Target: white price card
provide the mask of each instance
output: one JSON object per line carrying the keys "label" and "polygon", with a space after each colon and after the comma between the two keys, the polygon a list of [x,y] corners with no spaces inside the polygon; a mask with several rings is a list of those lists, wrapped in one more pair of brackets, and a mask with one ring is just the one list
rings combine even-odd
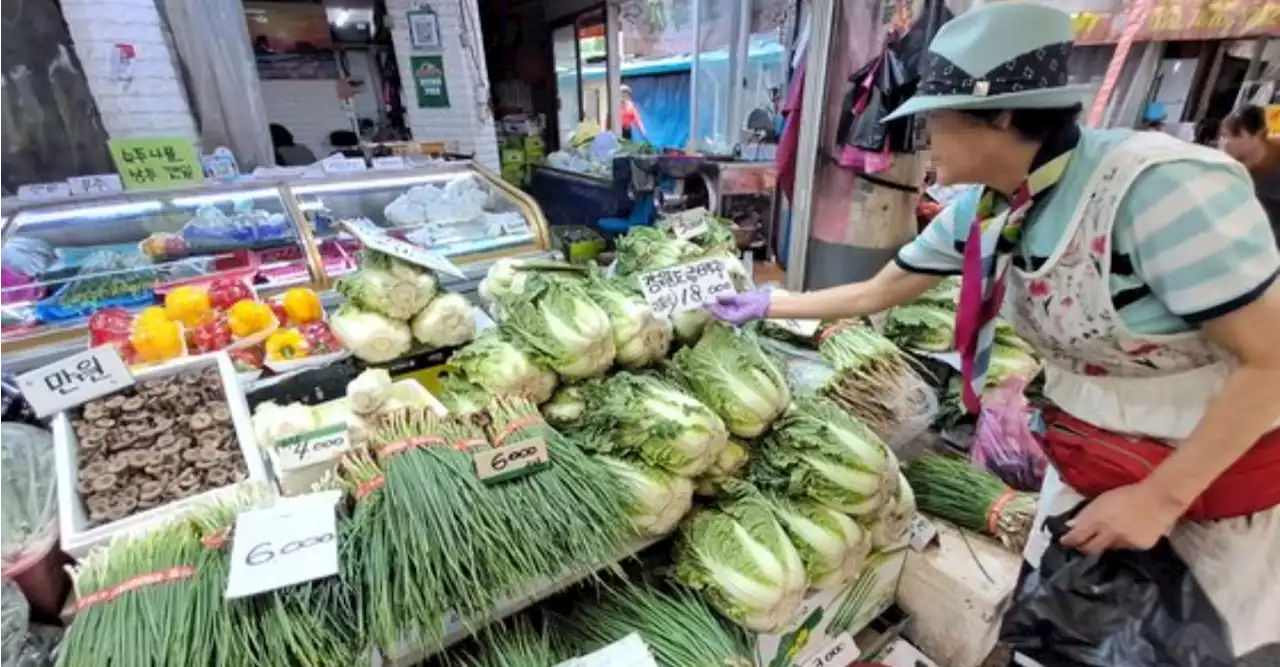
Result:
{"label": "white price card", "polygon": [[443,256],[411,243],[390,236],[384,231],[366,218],[344,219],[338,222],[365,246],[391,255],[417,265],[460,278],[466,278],[466,274],[449,260]]}
{"label": "white price card", "polygon": [[25,185],[19,186],[17,193],[18,200],[25,202],[42,202],[53,201],[67,198],[71,196],[71,190],[68,182],[51,182]]}
{"label": "white price card", "polygon": [[350,450],[350,441],[347,426],[343,423],[295,435],[281,440],[276,447],[281,470],[286,472],[320,462],[327,461]]}
{"label": "white price card", "polygon": [[307,496],[295,498],[268,508],[248,510],[239,514],[235,523],[229,573],[225,595],[227,599],[241,598],[338,574],[338,551],[335,512],[330,496],[323,494],[311,494],[317,496],[313,501]]}
{"label": "white price card", "polygon": [[364,158],[329,157],[322,161],[322,166],[325,173],[332,174],[341,174],[367,171],[368,167]]}
{"label": "white price card", "polygon": [[631,633],[625,637],[592,653],[560,663],[557,667],[657,667],[657,664],[647,644],[638,633]]}
{"label": "white price card", "polygon": [[383,156],[372,158],[372,166],[375,171],[382,170],[402,170],[410,168],[403,156]]}
{"label": "white price card", "polygon": [[908,527],[908,540],[911,548],[917,551],[922,551],[937,537],[937,530],[933,523],[921,514],[917,513],[912,519]]}
{"label": "white price card", "polygon": [[551,461],[545,442],[541,437],[491,449],[474,455],[474,461],[478,477],[488,485],[526,475],[546,467]]}
{"label": "white price card", "polygon": [[833,641],[803,662],[803,667],[845,667],[854,663],[860,657],[860,652],[851,634],[847,631],[837,635]]}
{"label": "white price card", "polygon": [[134,379],[115,346],[103,345],[68,357],[17,377],[18,386],[38,417],[45,417],[133,385]]}
{"label": "white price card", "polygon": [[664,220],[677,238],[688,240],[696,238],[707,232],[709,228],[706,222],[706,218],[709,214],[705,207],[698,207],[667,216]]}
{"label": "white price card", "polygon": [[112,194],[123,192],[123,186],[119,175],[114,173],[83,176],[68,177],[67,182],[72,195],[87,195]]}
{"label": "white price card", "polygon": [[813,319],[800,319],[786,318],[784,319],[770,319],[769,321],[783,329],[804,338],[810,338],[814,336],[821,324],[821,320]]}
{"label": "white price card", "polygon": [[681,312],[698,308],[715,300],[718,295],[732,293],[736,290],[725,262],[721,259],[708,259],[640,274],[639,278],[645,298],[658,314],[668,316]]}

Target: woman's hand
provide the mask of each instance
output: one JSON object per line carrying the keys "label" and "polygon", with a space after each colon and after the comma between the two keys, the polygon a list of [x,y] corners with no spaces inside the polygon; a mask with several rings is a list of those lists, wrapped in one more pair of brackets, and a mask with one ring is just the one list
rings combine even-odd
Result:
{"label": "woman's hand", "polygon": [[1145,550],[1152,548],[1162,536],[1166,535],[1186,510],[1186,505],[1172,495],[1165,493],[1148,481],[1113,489],[1095,498],[1068,524],[1071,529],[1060,540],[1064,546],[1075,548],[1088,555],[1096,555],[1108,549],[1122,549]]}
{"label": "woman's hand", "polygon": [[770,301],[770,294],[762,291],[753,291],[744,293],[726,294],[719,295],[716,301],[707,306],[708,310],[716,317],[721,320],[736,325],[741,325],[753,320],[763,319],[767,317]]}

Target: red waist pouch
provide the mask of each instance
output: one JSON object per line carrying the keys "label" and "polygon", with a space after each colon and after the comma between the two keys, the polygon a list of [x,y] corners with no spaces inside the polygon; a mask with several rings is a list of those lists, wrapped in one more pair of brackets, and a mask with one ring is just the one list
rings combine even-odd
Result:
{"label": "red waist pouch", "polygon": [[[1045,413],[1047,431],[1044,441],[1045,452],[1065,483],[1086,497],[1092,498],[1113,489],[1142,481],[1174,450],[1170,446],[1155,439],[1117,434],[1096,427],[1058,410],[1050,410]],[[1249,515],[1280,505],[1280,429],[1267,434],[1211,484],[1188,509],[1182,518],[1194,521],[1222,519]]]}

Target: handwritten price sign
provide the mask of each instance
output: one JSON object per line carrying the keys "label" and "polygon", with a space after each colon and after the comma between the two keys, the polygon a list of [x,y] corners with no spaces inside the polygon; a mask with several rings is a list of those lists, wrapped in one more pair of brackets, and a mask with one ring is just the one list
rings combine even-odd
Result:
{"label": "handwritten price sign", "polygon": [[720,259],[709,259],[641,274],[639,279],[645,298],[658,314],[669,316],[681,312],[698,308],[713,301],[721,294],[734,293],[736,289],[724,261]]}
{"label": "handwritten price sign", "polygon": [[413,264],[461,278],[466,278],[466,274],[449,260],[443,256],[411,243],[389,236],[386,232],[366,218],[355,218],[338,221],[342,226],[366,247],[388,254]]}
{"label": "handwritten price sign", "polygon": [[114,346],[104,345],[66,358],[17,377],[18,386],[38,417],[44,417],[81,404],[132,385],[134,379]]}
{"label": "handwritten price sign", "polygon": [[676,237],[687,240],[696,238],[706,233],[709,229],[706,219],[708,212],[703,206],[667,216],[665,220]]}
{"label": "handwritten price sign", "polygon": [[326,494],[320,493],[279,502],[273,507],[242,512],[236,520],[226,593],[226,599],[241,598],[338,574],[337,533],[333,499]]}
{"label": "handwritten price sign", "polygon": [[497,483],[526,475],[541,469],[550,464],[551,460],[544,439],[536,438],[511,445],[496,448],[474,455],[474,461],[478,477],[487,484]]}
{"label": "handwritten price sign", "polygon": [[281,471],[288,471],[331,459],[349,450],[350,444],[347,426],[343,425],[335,425],[304,433],[281,440],[277,447]]}

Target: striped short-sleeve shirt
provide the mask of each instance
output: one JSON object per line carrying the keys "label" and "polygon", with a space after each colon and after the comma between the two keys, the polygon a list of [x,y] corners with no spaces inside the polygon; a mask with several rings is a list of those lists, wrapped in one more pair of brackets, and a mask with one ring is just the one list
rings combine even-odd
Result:
{"label": "striped short-sleeve shirt", "polygon": [[[1267,217],[1247,176],[1231,167],[1188,158],[1151,166],[1139,175],[1121,201],[1113,230],[1110,290],[1114,305],[1128,328],[1139,334],[1170,334],[1189,330],[1200,322],[1225,315],[1259,298],[1276,280],[1280,270],[1280,253]],[[1097,164],[1107,152],[1131,135],[1129,130],[1085,130],[1065,174],[1046,200],[1035,207],[1027,224],[1014,263],[1031,271],[1043,265],[1060,243]],[[915,240],[900,250],[896,263],[913,272],[959,275],[965,241],[977,207],[979,187],[957,196]]]}

